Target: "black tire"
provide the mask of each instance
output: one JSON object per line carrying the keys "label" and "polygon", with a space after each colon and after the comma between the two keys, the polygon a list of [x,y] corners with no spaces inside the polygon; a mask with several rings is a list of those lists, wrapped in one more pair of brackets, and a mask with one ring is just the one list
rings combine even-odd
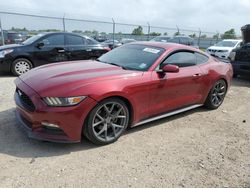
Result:
{"label": "black tire", "polygon": [[[123,101],[118,98],[109,98],[104,100],[95,106],[91,111],[84,126],[83,133],[91,142],[97,145],[104,145],[109,144],[114,142],[121,136],[128,126],[130,116],[128,115],[130,114],[127,106],[124,101]],[[119,126],[121,127],[116,127]]]}
{"label": "black tire", "polygon": [[205,102],[204,106],[209,109],[214,110],[212,109],[216,109],[223,103],[227,90],[227,85],[225,81],[226,80],[220,79],[222,80],[219,80],[214,84],[209,93]]}
{"label": "black tire", "polygon": [[[28,59],[24,58],[19,58],[15,60],[12,63],[11,69],[12,73],[16,76],[19,76],[27,72],[34,67],[33,66],[32,64]],[[20,66],[22,66],[22,69],[20,69]],[[19,69],[18,67],[19,65]]]}

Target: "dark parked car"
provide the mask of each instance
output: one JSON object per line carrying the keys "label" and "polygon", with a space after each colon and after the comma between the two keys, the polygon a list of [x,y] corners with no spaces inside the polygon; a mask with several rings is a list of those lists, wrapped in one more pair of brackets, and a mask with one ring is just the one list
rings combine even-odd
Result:
{"label": "dark parked car", "polygon": [[12,72],[13,74],[18,76],[30,70],[31,68],[50,63],[66,61],[82,60],[91,59],[95,59],[102,55],[111,49],[107,46],[100,44],[92,38],[84,36],[80,36],[76,34],[66,33],[59,33],[44,33],[36,35],[28,39],[21,44],[17,45],[7,45],[0,47],[0,71],[5,71]]}
{"label": "dark parked car", "polygon": [[[18,44],[22,42],[26,39],[25,36],[20,33],[16,32],[9,31],[5,31],[3,32],[4,40],[4,44]],[[3,45],[1,31],[0,33],[0,45]]]}
{"label": "dark parked car", "polygon": [[110,39],[108,39],[110,40],[107,40],[103,42],[102,43],[102,44],[110,46],[108,47],[112,49],[118,47],[122,45],[122,43],[117,40],[112,41],[114,40]]}
{"label": "dark parked car", "polygon": [[242,32],[243,43],[241,47],[234,49],[229,56],[229,58],[233,67],[234,73],[234,77],[236,77],[238,75],[246,75],[250,76],[250,25],[246,25],[241,28]]}
{"label": "dark parked car", "polygon": [[170,37],[164,36],[158,36],[154,38],[149,41],[162,42],[169,42],[167,41],[171,38]]}
{"label": "dark parked car", "polygon": [[194,46],[195,45],[194,43],[194,39],[190,38],[192,37],[182,36],[175,36],[171,38],[168,40],[168,42],[173,43],[177,43],[186,45],[190,46]]}
{"label": "dark parked car", "polygon": [[136,40],[134,39],[127,38],[123,38],[122,40],[121,38],[121,43],[124,44],[131,43],[132,42],[136,42]]}

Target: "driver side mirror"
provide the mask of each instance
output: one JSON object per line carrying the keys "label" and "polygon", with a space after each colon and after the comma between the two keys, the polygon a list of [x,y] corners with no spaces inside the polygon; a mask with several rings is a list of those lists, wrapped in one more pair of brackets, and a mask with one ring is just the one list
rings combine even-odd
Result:
{"label": "driver side mirror", "polygon": [[36,44],[36,47],[40,49],[43,47],[44,47],[45,44],[42,42],[40,42]]}
{"label": "driver side mirror", "polygon": [[179,71],[179,67],[175,65],[165,65],[157,72],[159,72],[163,73],[161,72],[165,73],[167,72],[174,73],[178,73]]}

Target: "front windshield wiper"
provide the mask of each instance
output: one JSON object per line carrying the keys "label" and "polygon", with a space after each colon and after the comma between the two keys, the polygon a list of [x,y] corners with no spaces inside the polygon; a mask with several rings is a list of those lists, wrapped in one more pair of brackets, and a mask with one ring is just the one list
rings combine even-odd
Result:
{"label": "front windshield wiper", "polygon": [[96,59],[96,61],[108,64],[120,67],[125,70],[128,70],[128,68],[124,66],[118,65],[120,64],[106,62],[104,61],[99,60],[101,59]]}
{"label": "front windshield wiper", "polygon": [[112,63],[108,63],[108,64],[120,67],[125,70],[128,70],[128,68],[124,66],[118,64]]}

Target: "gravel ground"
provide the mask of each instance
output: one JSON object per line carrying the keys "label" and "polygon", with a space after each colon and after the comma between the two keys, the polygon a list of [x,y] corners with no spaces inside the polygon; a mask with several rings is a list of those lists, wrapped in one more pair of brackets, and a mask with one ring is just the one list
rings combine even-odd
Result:
{"label": "gravel ground", "polygon": [[0,187],[6,188],[11,187],[115,187],[211,187],[250,187],[250,97],[250,78],[239,78],[235,80],[223,104],[218,110],[210,111],[200,108],[184,113],[140,126],[127,131],[116,143],[106,146],[98,147],[85,140],[78,144],[60,144],[37,141],[30,139],[20,130],[14,116],[14,110],[13,93],[15,88],[13,83],[14,77],[8,76],[0,76]]}

